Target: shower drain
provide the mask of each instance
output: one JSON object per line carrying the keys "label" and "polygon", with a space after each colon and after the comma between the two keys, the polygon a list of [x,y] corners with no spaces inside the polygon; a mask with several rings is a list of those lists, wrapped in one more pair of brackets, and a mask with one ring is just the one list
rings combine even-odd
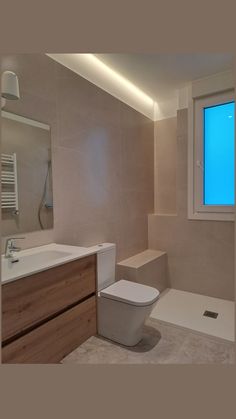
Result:
{"label": "shower drain", "polygon": [[204,316],[216,319],[218,317],[218,313],[206,310],[203,314],[203,316]]}

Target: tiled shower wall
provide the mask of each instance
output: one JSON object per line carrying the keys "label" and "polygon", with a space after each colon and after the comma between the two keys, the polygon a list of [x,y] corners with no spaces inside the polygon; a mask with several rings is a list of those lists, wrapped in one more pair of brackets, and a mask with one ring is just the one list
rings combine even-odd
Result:
{"label": "tiled shower wall", "polygon": [[[92,245],[99,242],[108,241],[117,243],[118,260],[132,255],[147,248],[148,242],[147,213],[153,212],[154,173],[153,152],[154,154],[153,122],[144,116],[43,54],[1,55],[3,72],[5,69],[15,71],[19,77],[21,96],[19,101],[8,101],[6,110],[50,124],[52,131],[52,155],[53,177],[54,220],[53,241],[77,245]],[[39,232],[37,236],[39,245],[44,243],[44,237],[48,242],[48,236]],[[35,234],[27,235],[27,247],[31,246],[31,239]]]}
{"label": "tiled shower wall", "polygon": [[155,131],[155,210],[157,214],[149,215],[149,248],[167,251],[168,257],[168,271],[170,287],[177,289],[227,299],[234,299],[234,222],[187,220],[187,128],[188,124],[187,117],[187,108],[177,112],[177,118],[172,118],[156,122]]}

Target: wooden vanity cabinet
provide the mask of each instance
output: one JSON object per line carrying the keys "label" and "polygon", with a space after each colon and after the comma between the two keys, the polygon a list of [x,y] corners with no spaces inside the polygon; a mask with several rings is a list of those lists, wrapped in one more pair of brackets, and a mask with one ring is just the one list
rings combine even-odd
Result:
{"label": "wooden vanity cabinet", "polygon": [[89,337],[96,334],[96,255],[91,255],[81,259],[70,262],[2,285],[2,363],[57,363]]}
{"label": "wooden vanity cabinet", "polygon": [[40,326],[14,340],[2,348],[2,359],[3,363],[59,363],[66,355],[72,351],[87,339],[96,333],[96,308],[95,295],[67,310],[63,313],[44,323]]}

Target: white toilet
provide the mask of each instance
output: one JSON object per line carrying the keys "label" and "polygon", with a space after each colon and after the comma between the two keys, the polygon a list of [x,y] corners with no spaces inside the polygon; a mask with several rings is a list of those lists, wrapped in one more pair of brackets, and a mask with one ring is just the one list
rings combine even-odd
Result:
{"label": "white toilet", "polygon": [[106,338],[127,346],[134,346],[142,339],[142,330],[145,320],[151,312],[153,307],[159,296],[159,291],[155,288],[122,279],[115,283],[116,244],[104,243],[99,246],[99,250],[97,254],[97,269],[98,309],[98,334]]}

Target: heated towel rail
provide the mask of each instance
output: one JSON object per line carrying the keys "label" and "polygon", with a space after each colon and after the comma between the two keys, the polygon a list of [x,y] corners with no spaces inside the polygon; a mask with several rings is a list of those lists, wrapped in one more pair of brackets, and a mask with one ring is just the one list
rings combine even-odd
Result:
{"label": "heated towel rail", "polygon": [[1,208],[4,210],[12,210],[14,214],[18,214],[19,212],[18,194],[17,171],[17,167],[16,153],[10,154],[1,154],[1,169],[2,167],[1,176],[2,194],[1,201]]}

